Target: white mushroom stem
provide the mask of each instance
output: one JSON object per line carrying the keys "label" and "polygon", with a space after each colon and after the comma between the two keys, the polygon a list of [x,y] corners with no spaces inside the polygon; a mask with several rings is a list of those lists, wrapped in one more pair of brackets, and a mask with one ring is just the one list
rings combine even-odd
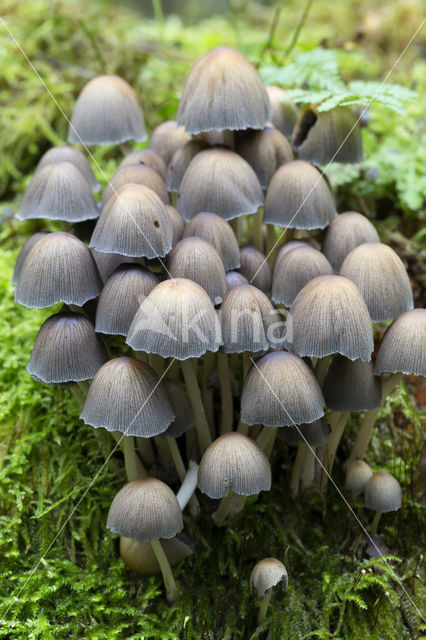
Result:
{"label": "white mushroom stem", "polygon": [[161,544],[159,540],[151,541],[151,545],[161,570],[163,577],[166,590],[166,596],[168,601],[172,603],[176,600],[178,595],[177,588],[169,562]]}
{"label": "white mushroom stem", "polygon": [[321,489],[325,489],[327,485],[329,475],[331,475],[334,462],[338,447],[344,432],[346,426],[350,417],[350,412],[332,412],[329,417],[329,423],[332,429],[328,442],[324,445],[325,449],[325,452],[321,477]]}
{"label": "white mushroom stem", "polygon": [[382,514],[380,512],[376,512],[370,526],[370,531],[371,529],[372,534],[377,535],[378,527],[380,519]]}
{"label": "white mushroom stem", "polygon": [[261,600],[259,608],[258,615],[257,619],[258,625],[262,624],[266,617],[267,612],[271,598],[272,594],[272,589],[271,587],[264,595]]}
{"label": "white mushroom stem", "polygon": [[213,389],[209,388],[209,378],[214,369],[215,364],[213,352],[207,352],[204,357],[203,366],[202,395],[203,402],[210,430],[210,431],[214,431],[214,424],[215,426],[214,414]]}
{"label": "white mushroom stem", "polygon": [[120,434],[121,436],[119,442],[123,452],[126,472],[129,482],[148,475],[135,449],[135,444],[133,436],[126,436]]}
{"label": "white mushroom stem", "polygon": [[355,442],[350,455],[345,464],[347,469],[355,460],[364,458],[364,456],[373,433],[375,423],[379,412],[385,401],[387,396],[390,395],[395,388],[401,381],[403,377],[402,373],[391,374],[387,379],[382,381],[382,388],[381,405],[375,409],[371,410],[366,413],[362,422]]}
{"label": "white mushroom stem", "polygon": [[330,356],[326,356],[322,358],[319,358],[316,364],[315,369],[315,375],[320,386],[322,387],[326,375],[330,360]]}
{"label": "white mushroom stem", "polygon": [[232,386],[228,362],[228,358],[227,354],[223,352],[218,352],[218,367],[221,395],[221,429],[220,433],[223,434],[232,431],[233,425],[233,403]]}
{"label": "white mushroom stem", "polygon": [[192,359],[191,359],[181,361],[181,366],[186,385],[186,390],[191,403],[195,429],[197,434],[202,454],[208,447],[212,441],[206,415],[203,404],[200,390],[198,384],[194,363]]}
{"label": "white mushroom stem", "polygon": [[212,518],[215,524],[219,526],[223,524],[229,512],[234,494],[232,490],[230,490],[227,496],[222,499],[217,510],[212,514]]}
{"label": "white mushroom stem", "polygon": [[176,498],[182,510],[183,510],[190,500],[196,488],[198,479],[198,466],[195,462],[191,460],[183,482],[177,494],[176,493]]}

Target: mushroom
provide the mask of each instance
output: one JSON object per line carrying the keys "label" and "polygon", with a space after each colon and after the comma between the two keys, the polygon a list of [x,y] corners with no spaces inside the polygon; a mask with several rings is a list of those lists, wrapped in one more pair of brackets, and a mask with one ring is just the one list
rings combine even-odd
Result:
{"label": "mushroom", "polygon": [[402,501],[402,492],[400,484],[394,476],[384,470],[380,470],[372,475],[365,486],[364,493],[364,503],[367,508],[375,510],[376,512],[371,525],[371,530],[373,534],[377,534],[378,525],[382,514],[400,509]]}
{"label": "mushroom", "polygon": [[239,132],[236,136],[235,150],[240,155],[248,162],[255,172],[257,176],[262,189],[267,189],[270,181],[277,169],[282,165],[293,160],[293,154],[290,146],[283,134],[273,127],[269,126],[262,130],[249,130]]}
{"label": "mushroom", "polygon": [[379,407],[381,400],[381,388],[380,379],[374,375],[374,368],[372,362],[364,362],[358,359],[352,361],[336,353],[327,372],[322,389],[327,407],[334,411],[364,411]]}
{"label": "mushroom", "polygon": [[119,167],[107,185],[103,194],[102,201],[102,209],[110,198],[122,186],[130,184],[138,184],[147,187],[156,193],[163,203],[169,205],[169,198],[164,181],[160,175],[152,168],[146,165],[138,164],[128,165],[123,167]]}
{"label": "mushroom", "polygon": [[162,573],[166,590],[166,595],[169,602],[174,602],[178,594],[176,585],[169,562],[160,541],[161,538],[171,539],[183,528],[182,511],[174,494],[169,487],[158,479],[148,477],[135,480],[125,485],[115,496],[108,514],[107,527],[113,532],[140,542],[150,542]]}
{"label": "mushroom", "polygon": [[105,284],[117,267],[126,263],[134,264],[134,260],[131,256],[126,256],[116,253],[106,253],[90,249],[101,277],[103,283]]}
{"label": "mushroom", "polygon": [[248,281],[246,277],[242,274],[236,271],[228,271],[226,274],[228,289],[228,290],[232,288],[233,287],[243,284],[248,284]]}
{"label": "mushroom", "polygon": [[18,255],[14,268],[11,284],[16,285],[19,279],[19,276],[25,259],[32,248],[40,239],[46,236],[49,232],[38,232],[30,236],[27,240],[22,247]]}
{"label": "mushroom", "polygon": [[125,155],[119,166],[120,169],[124,167],[137,164],[150,167],[156,171],[162,178],[165,182],[167,169],[166,165],[162,157],[152,149],[147,148],[145,149],[140,149],[129,153]]}
{"label": "mushroom", "polygon": [[194,216],[187,226],[184,233],[184,237],[198,236],[202,238],[213,246],[219,254],[225,267],[225,271],[229,271],[240,267],[240,254],[237,239],[229,223],[219,216],[213,213],[202,212]]}
{"label": "mushroom", "polygon": [[250,245],[247,245],[240,248],[240,273],[247,278],[248,282],[256,287],[265,293],[269,293],[271,289],[272,275],[271,267],[269,265],[265,256],[260,250],[255,247]]}
{"label": "mushroom", "polygon": [[259,626],[265,619],[272,594],[273,587],[279,584],[286,592],[288,587],[288,575],[285,567],[277,558],[268,557],[258,562],[253,569],[250,575],[250,591],[255,591],[257,595],[261,600],[257,619]]}
{"label": "mushroom", "polygon": [[354,248],[361,244],[369,242],[378,243],[380,239],[374,226],[365,216],[357,212],[349,211],[340,214],[332,220],[326,230],[322,248],[322,250],[337,274],[339,272],[345,258]]}
{"label": "mushroom", "polygon": [[88,145],[118,144],[130,140],[142,142],[146,139],[146,135],[143,114],[134,91],[126,81],[115,75],[101,75],[90,80],[84,87],[77,100],[71,118],[68,136],[68,141],[72,144],[82,143]]}
{"label": "mushroom", "polygon": [[185,172],[193,158],[200,152],[208,148],[209,146],[204,140],[192,139],[187,142],[176,150],[171,159],[167,168],[166,185],[169,192],[178,192]]}
{"label": "mushroom", "polygon": [[298,118],[299,112],[296,104],[286,97],[286,93],[282,88],[273,85],[265,87],[270,100],[272,111],[270,120],[274,126],[288,138],[290,138],[295,124]]}
{"label": "mushroom", "polygon": [[148,144],[148,149],[157,153],[162,159],[167,167],[176,151],[187,143],[190,139],[189,135],[182,126],[174,121],[167,121],[158,125],[151,134]]}
{"label": "mushroom", "polygon": [[348,467],[346,474],[345,485],[348,490],[358,495],[364,493],[367,484],[373,473],[369,465],[362,460],[356,460]]}
{"label": "mushroom", "polygon": [[62,162],[68,162],[74,165],[86,179],[92,190],[97,192],[101,189],[101,185],[96,179],[89,163],[85,156],[80,150],[73,147],[64,145],[64,146],[53,147],[43,154],[36,167],[35,172],[36,174],[47,165]]}

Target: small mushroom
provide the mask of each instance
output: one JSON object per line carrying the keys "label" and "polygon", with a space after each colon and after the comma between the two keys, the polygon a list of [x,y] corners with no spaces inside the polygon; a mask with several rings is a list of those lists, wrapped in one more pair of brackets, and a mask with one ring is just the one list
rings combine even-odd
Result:
{"label": "small mushroom", "polygon": [[208,148],[209,146],[204,140],[192,139],[187,142],[176,150],[169,163],[167,169],[166,182],[167,190],[170,192],[178,192],[185,172],[193,158],[200,152]]}
{"label": "small mushroom", "polygon": [[250,576],[250,591],[255,591],[257,595],[261,600],[258,615],[258,624],[260,625],[265,619],[272,594],[273,587],[279,584],[285,592],[288,587],[288,575],[285,567],[277,558],[268,557],[258,562],[253,569]]}
{"label": "small mushroom", "polygon": [[365,486],[364,493],[364,503],[367,508],[375,510],[376,512],[371,525],[371,532],[376,535],[380,518],[383,513],[400,510],[402,501],[402,492],[401,487],[397,479],[389,473],[381,469],[372,475]]}
{"label": "small mushroom", "polygon": [[130,184],[138,184],[147,187],[157,194],[163,203],[169,205],[169,198],[164,181],[155,169],[143,164],[136,164],[134,165],[128,165],[119,167],[107,185],[103,194],[102,201],[102,209],[110,197],[122,186]]}
{"label": "small mushroom", "polygon": [[240,154],[250,165],[254,170],[263,189],[267,188],[272,177],[278,168],[282,165],[293,160],[293,154],[290,146],[283,134],[275,128],[269,126],[262,130],[255,130],[241,131],[236,136],[236,152]]}
{"label": "small mushroom", "polygon": [[176,151],[187,143],[190,139],[187,131],[175,121],[165,121],[157,126],[151,134],[148,144],[148,149],[157,153],[162,159],[167,167]]}
{"label": "small mushroom", "polygon": [[152,167],[165,181],[167,168],[165,163],[162,157],[152,149],[147,148],[131,152],[124,157],[119,166],[121,168],[132,165],[138,164],[144,166]]}
{"label": "small mushroom", "polygon": [[244,284],[248,284],[248,281],[246,277],[242,274],[236,271],[228,271],[226,274],[227,282],[228,286],[228,290],[232,288],[233,287],[238,286]]}
{"label": "small mushroom", "polygon": [[357,212],[349,211],[340,214],[332,220],[326,230],[322,250],[337,274],[339,272],[345,258],[354,248],[363,243],[372,242],[376,243],[380,241],[379,237],[375,228],[367,217]]}
{"label": "small mushroom", "polygon": [[348,490],[358,495],[364,493],[367,484],[373,474],[372,470],[368,464],[362,460],[355,460],[349,467],[346,473],[345,485]]}
{"label": "small mushroom", "polygon": [[196,236],[202,238],[213,246],[219,254],[223,262],[226,271],[239,268],[240,264],[240,254],[237,239],[229,223],[219,216],[213,213],[202,212],[194,216],[187,226],[184,233],[184,237]]}
{"label": "small mushroom", "polygon": [[298,118],[299,112],[297,107],[293,101],[286,97],[286,93],[282,88],[273,85],[265,87],[270,100],[272,109],[271,117],[270,119],[273,125],[288,138],[290,138],[295,124]]}
{"label": "small mushroom", "polygon": [[272,280],[272,272],[268,262],[265,256],[260,250],[255,247],[250,245],[247,245],[240,248],[240,273],[247,278],[249,284],[256,286],[259,289],[266,294],[270,292]]}

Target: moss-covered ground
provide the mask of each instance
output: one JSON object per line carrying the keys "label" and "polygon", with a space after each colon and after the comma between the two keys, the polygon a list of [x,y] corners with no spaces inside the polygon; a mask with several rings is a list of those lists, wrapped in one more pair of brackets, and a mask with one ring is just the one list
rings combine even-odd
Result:
{"label": "moss-covered ground", "polygon": [[[402,511],[383,516],[380,531],[388,560],[369,558],[364,545],[356,545],[362,529],[373,515],[344,491],[342,464],[350,449],[360,417],[354,415],[337,459],[335,479],[354,514],[333,486],[325,495],[310,489],[294,502],[287,491],[294,452],[278,445],[273,461],[273,490],[256,500],[249,499],[244,512],[225,528],[213,530],[208,515],[215,505],[200,495],[204,516],[199,524],[187,519],[185,532],[195,541],[196,553],[175,570],[181,597],[173,608],[166,605],[159,577],[142,578],[128,571],[118,557],[117,539],[105,529],[106,516],[112,497],[126,480],[121,454],[116,451],[105,465],[114,441],[99,443],[92,428],[79,421],[76,401],[68,388],[54,388],[34,382],[25,371],[38,328],[53,310],[31,311],[14,303],[11,276],[18,250],[27,236],[40,227],[36,223],[18,224],[10,216],[38,159],[50,145],[65,143],[67,123],[0,23],[1,107],[0,190],[2,194],[0,275],[0,638],[13,640],[112,639],[235,639],[263,638],[293,640],[311,637],[355,640],[408,639],[425,636],[426,595],[424,582],[425,518],[414,483],[423,444],[425,392],[419,381],[408,377],[383,408],[367,458],[373,468],[386,468],[397,476],[405,491]],[[186,28],[177,16],[154,22],[114,3],[5,2],[1,6],[7,24],[67,115],[78,92],[91,74],[114,72],[124,76],[137,88],[149,128],[175,115],[180,87],[192,61],[206,49],[221,43],[239,47],[256,62],[266,61],[289,46],[303,10],[294,1],[281,11],[280,23],[269,39],[274,12],[256,4],[229,5],[224,13]],[[408,266],[418,305],[424,304],[424,268],[422,191],[420,106],[426,102],[419,82],[421,66],[416,48],[409,50],[396,72],[396,80],[407,85],[417,82],[418,101],[408,106],[406,116],[388,115],[379,108],[366,137],[367,161],[373,157],[380,170],[377,185],[365,175],[345,179],[339,191],[339,210],[358,208],[374,216],[382,238],[398,246]],[[298,47],[312,47],[324,43],[345,52],[346,74],[361,74],[360,52],[370,61],[363,78],[382,78],[407,41],[397,25],[402,23],[408,36],[416,28],[420,4],[398,2],[387,11],[371,2],[332,3],[317,0],[300,33]],[[282,559],[289,573],[289,592],[276,592],[265,625],[256,628],[256,602],[248,591],[248,578],[253,565],[265,555]],[[97,149],[95,158],[110,176],[120,157],[116,149]],[[379,149],[394,146],[412,180],[403,179],[401,165]],[[356,33],[368,20],[375,25],[364,44],[357,45]]]}

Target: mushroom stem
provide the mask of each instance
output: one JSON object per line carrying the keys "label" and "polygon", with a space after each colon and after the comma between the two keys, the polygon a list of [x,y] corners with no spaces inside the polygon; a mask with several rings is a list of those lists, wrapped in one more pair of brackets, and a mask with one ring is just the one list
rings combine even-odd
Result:
{"label": "mushroom stem", "polygon": [[161,570],[163,576],[167,599],[171,604],[176,600],[178,595],[177,588],[169,562],[161,544],[159,540],[151,541],[151,545]]}
{"label": "mushroom stem", "polygon": [[164,372],[164,361],[162,357],[160,355],[156,354],[149,354],[148,356],[148,360],[149,364],[156,373],[160,378],[163,376]]}
{"label": "mushroom stem", "polygon": [[291,494],[293,498],[297,496],[299,488],[300,477],[303,465],[303,461],[305,456],[305,452],[306,444],[301,442],[298,446],[296,457],[292,469],[291,480],[290,484]]}
{"label": "mushroom stem", "polygon": [[215,365],[213,352],[206,352],[204,359],[203,366],[202,395],[202,397],[209,426],[211,432],[213,432],[215,423],[214,416],[213,390],[209,386],[209,379]]}
{"label": "mushroom stem", "polygon": [[262,624],[266,617],[267,612],[271,598],[272,594],[272,589],[271,587],[264,595],[261,600],[259,608],[258,615],[257,619],[258,625]]}
{"label": "mushroom stem", "polygon": [[243,228],[242,221],[242,217],[240,216],[238,217],[233,219],[229,221],[230,224],[232,228],[237,239],[241,239]]}
{"label": "mushroom stem", "polygon": [[125,142],[119,144],[119,148],[124,157],[132,152],[132,148],[130,144]]}
{"label": "mushroom stem", "polygon": [[191,403],[195,429],[197,434],[201,450],[203,454],[212,441],[207,419],[202,400],[201,393],[199,388],[193,359],[182,360],[181,364],[182,370],[186,385],[186,389]]}
{"label": "mushroom stem", "polygon": [[247,425],[240,420],[236,431],[244,435],[248,435],[249,429],[248,425]]}
{"label": "mushroom stem", "polygon": [[120,440],[120,445],[123,451],[125,464],[126,473],[129,481],[130,482],[141,477],[146,477],[147,475],[146,471],[136,452],[135,447],[134,438],[131,436],[127,436],[123,435]]}
{"label": "mushroom stem", "polygon": [[277,434],[277,428],[275,428],[264,426],[264,427],[258,436],[256,440],[257,444],[263,449],[268,458],[270,457]]}
{"label": "mushroom stem", "polygon": [[172,358],[167,368],[167,378],[177,382],[179,381],[179,376],[180,372],[179,367],[179,361],[174,358]]}
{"label": "mushroom stem", "polygon": [[155,460],[156,455],[152,446],[150,439],[146,438],[137,438],[137,446],[139,454],[143,463],[149,466],[153,464]]}
{"label": "mushroom stem", "polygon": [[328,482],[328,476],[331,475],[334,462],[338,447],[344,432],[346,426],[350,417],[350,412],[331,412],[339,416],[334,420],[329,422],[332,427],[332,430],[328,441],[325,446],[325,453],[322,472],[321,475],[321,488],[323,491],[326,487]]}
{"label": "mushroom stem", "polygon": [[232,431],[233,425],[233,406],[232,385],[231,381],[227,354],[223,352],[218,352],[218,366],[221,394],[221,434]]}
{"label": "mushroom stem", "polygon": [[[200,513],[200,506],[197,498],[194,494],[197,482],[198,470],[198,466],[191,461],[187,472],[178,446],[174,437],[167,437],[167,441],[174,464],[179,478],[182,483],[182,485],[177,495],[181,497],[177,498],[182,510],[183,510],[188,502],[189,501],[191,509],[191,513],[195,516]],[[192,491],[190,492],[191,487],[192,487]]]}
{"label": "mushroom stem", "polygon": [[266,225],[267,232],[266,239],[266,256],[269,256],[268,261],[268,262],[272,263],[270,253],[274,250],[276,242],[275,228],[274,225],[267,224],[269,225]]}
{"label": "mushroom stem", "polygon": [[244,351],[242,355],[243,367],[243,381],[246,379],[248,371],[251,365],[251,356],[250,352],[246,351]]}
{"label": "mushroom stem", "polygon": [[326,356],[322,358],[319,358],[316,364],[315,369],[315,375],[321,388],[324,382],[327,371],[329,365],[330,357]]}
{"label": "mushroom stem", "polygon": [[358,459],[362,459],[364,456],[373,433],[375,423],[379,412],[384,403],[386,398],[402,380],[403,374],[401,373],[397,373],[390,376],[382,382],[382,388],[381,405],[373,410],[367,411],[362,422],[355,442],[350,455],[345,464],[346,467],[349,467],[351,463]]}
{"label": "mushroom stem", "polygon": [[222,499],[217,510],[212,514],[212,518],[216,525],[221,526],[224,522],[228,514],[234,494],[231,489],[226,497],[222,498]]}
{"label": "mushroom stem", "polygon": [[232,518],[239,514],[244,508],[246,501],[248,496],[234,494],[229,508],[228,515],[229,518]]}
{"label": "mushroom stem", "polygon": [[263,252],[263,207],[259,207],[257,211],[252,217],[252,239],[253,245],[257,247],[261,251]]}
{"label": "mushroom stem", "polygon": [[380,519],[382,514],[380,514],[382,513],[377,511],[374,516],[374,517],[370,526],[370,531],[371,529],[372,534],[377,535],[378,527]]}
{"label": "mushroom stem", "polygon": [[310,445],[304,444],[305,450],[304,457],[302,463],[302,467],[300,475],[300,484],[302,489],[308,488],[314,484],[315,474],[315,467],[316,457],[315,448]]}

